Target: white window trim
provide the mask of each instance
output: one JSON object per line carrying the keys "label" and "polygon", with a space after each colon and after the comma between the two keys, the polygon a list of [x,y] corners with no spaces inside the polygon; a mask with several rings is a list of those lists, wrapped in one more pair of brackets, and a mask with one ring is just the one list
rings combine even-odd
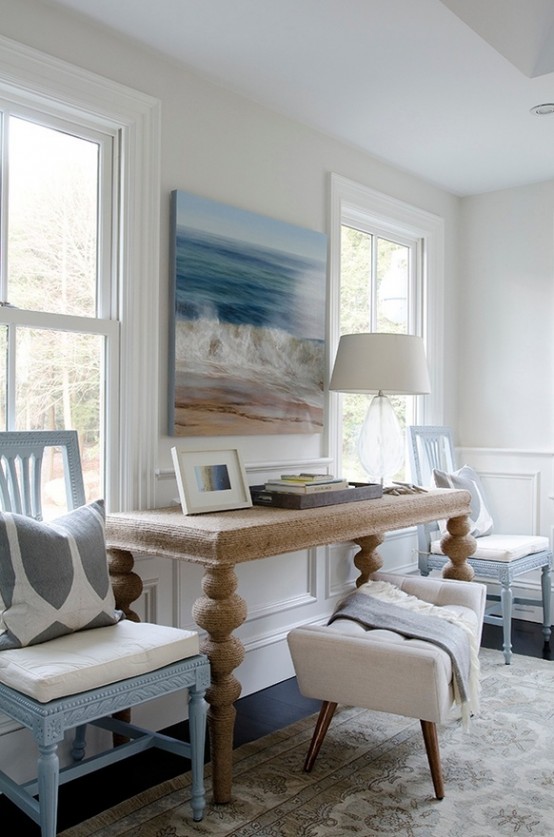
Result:
{"label": "white window trim", "polygon": [[[425,397],[422,423],[442,424],[444,406],[444,218],[332,173],[330,178],[329,255],[329,374],[337,350],[340,333],[340,236],[342,220],[346,213],[351,220],[358,213],[364,220],[387,232],[423,239],[423,303],[421,331],[426,348],[431,384],[431,394]],[[338,393],[329,393],[328,445],[335,462],[341,449],[340,428],[338,418]]]}
{"label": "white window trim", "polygon": [[91,126],[119,128],[125,164],[122,171],[120,217],[121,221],[119,259],[116,266],[120,278],[119,307],[121,326],[119,392],[106,395],[112,432],[106,435],[107,452],[112,467],[107,476],[111,510],[147,508],[153,506],[155,494],[155,469],[159,431],[158,349],[159,343],[159,300],[158,287],[159,267],[160,195],[160,143],[161,113],[159,100],[0,36],[0,95],[5,98],[26,98],[31,105],[38,106],[46,97],[61,115],[70,115],[77,108]]}

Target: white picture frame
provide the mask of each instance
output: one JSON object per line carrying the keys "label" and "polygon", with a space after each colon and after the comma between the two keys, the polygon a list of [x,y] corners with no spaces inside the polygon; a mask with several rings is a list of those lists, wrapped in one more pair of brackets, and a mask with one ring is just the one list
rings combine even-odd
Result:
{"label": "white picture frame", "polygon": [[185,515],[247,508],[253,506],[244,468],[238,449],[190,450],[174,446],[171,450],[182,509]]}

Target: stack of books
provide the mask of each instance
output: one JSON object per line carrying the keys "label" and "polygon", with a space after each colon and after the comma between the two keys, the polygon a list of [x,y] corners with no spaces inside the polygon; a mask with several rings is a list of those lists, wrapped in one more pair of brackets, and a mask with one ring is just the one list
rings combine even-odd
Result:
{"label": "stack of books", "polygon": [[270,491],[299,493],[303,494],[346,489],[349,485],[347,480],[330,475],[301,473],[297,475],[291,474],[283,474],[280,479],[270,479],[265,484],[265,490]]}
{"label": "stack of books", "polygon": [[326,474],[321,474],[299,473],[301,474],[282,474],[280,478],[270,479],[263,485],[251,486],[250,490],[254,504],[292,509],[302,509],[366,499],[371,499],[382,496],[382,486],[373,484],[351,484],[345,479]]}

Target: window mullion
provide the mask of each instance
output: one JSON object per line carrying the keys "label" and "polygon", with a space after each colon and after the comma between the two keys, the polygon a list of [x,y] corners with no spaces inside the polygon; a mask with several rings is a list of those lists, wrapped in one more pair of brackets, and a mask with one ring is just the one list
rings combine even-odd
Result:
{"label": "window mullion", "polygon": [[16,326],[12,324],[7,327],[7,358],[5,359],[6,365],[6,426],[5,430],[16,430],[16,372],[17,366],[16,337]]}
{"label": "window mullion", "polygon": [[0,301],[8,301],[7,288],[7,257],[8,213],[4,210],[7,206],[8,194],[8,167],[7,163],[8,145],[8,119],[7,115],[0,111]]}
{"label": "window mullion", "polygon": [[31,311],[10,306],[0,307],[0,322],[10,326],[23,326],[36,329],[48,329],[60,331],[68,331],[80,333],[101,334],[115,333],[117,329],[117,323],[108,319],[93,318],[75,315],[57,314],[46,312]]}
{"label": "window mullion", "polygon": [[378,237],[372,234],[371,265],[371,274],[369,279],[370,283],[370,293],[371,305],[369,313],[369,329],[372,333],[378,330],[377,323],[378,310],[377,301],[377,288],[378,254]]}
{"label": "window mullion", "polygon": [[117,170],[114,159],[117,145],[117,141],[110,137],[99,144],[99,164],[98,181],[99,185],[98,208],[97,297],[97,316],[101,318],[115,318],[117,314],[117,279],[117,267],[114,263],[113,254],[114,250],[113,241],[115,232],[112,219],[117,217],[114,213],[118,184],[112,173]]}
{"label": "window mullion", "polygon": [[407,323],[408,329],[408,333],[422,336],[422,324],[421,319],[422,302],[421,298],[422,282],[420,281],[421,275],[421,261],[419,257],[420,247],[420,242],[412,242],[409,247],[408,254],[408,319]]}

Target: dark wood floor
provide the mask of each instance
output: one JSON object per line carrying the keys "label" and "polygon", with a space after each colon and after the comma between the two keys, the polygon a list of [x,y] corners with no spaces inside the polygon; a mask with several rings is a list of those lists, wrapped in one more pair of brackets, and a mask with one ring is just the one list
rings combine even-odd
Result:
{"label": "dark wood floor", "polygon": [[[183,772],[183,760],[173,755],[152,750],[102,770],[90,776],[75,780],[60,788],[59,801],[58,827],[60,831],[78,823],[146,789]],[[319,702],[301,697],[295,680],[293,678],[241,699],[236,703],[237,711],[234,742],[236,747],[270,733],[319,710]],[[544,647],[540,625],[514,620],[512,638],[514,653],[551,659],[550,647]],[[6,837],[40,837],[40,829],[7,799],[0,796],[0,833]],[[485,624],[482,646],[501,649],[501,628]],[[168,730],[169,734],[186,735],[186,724]]]}

